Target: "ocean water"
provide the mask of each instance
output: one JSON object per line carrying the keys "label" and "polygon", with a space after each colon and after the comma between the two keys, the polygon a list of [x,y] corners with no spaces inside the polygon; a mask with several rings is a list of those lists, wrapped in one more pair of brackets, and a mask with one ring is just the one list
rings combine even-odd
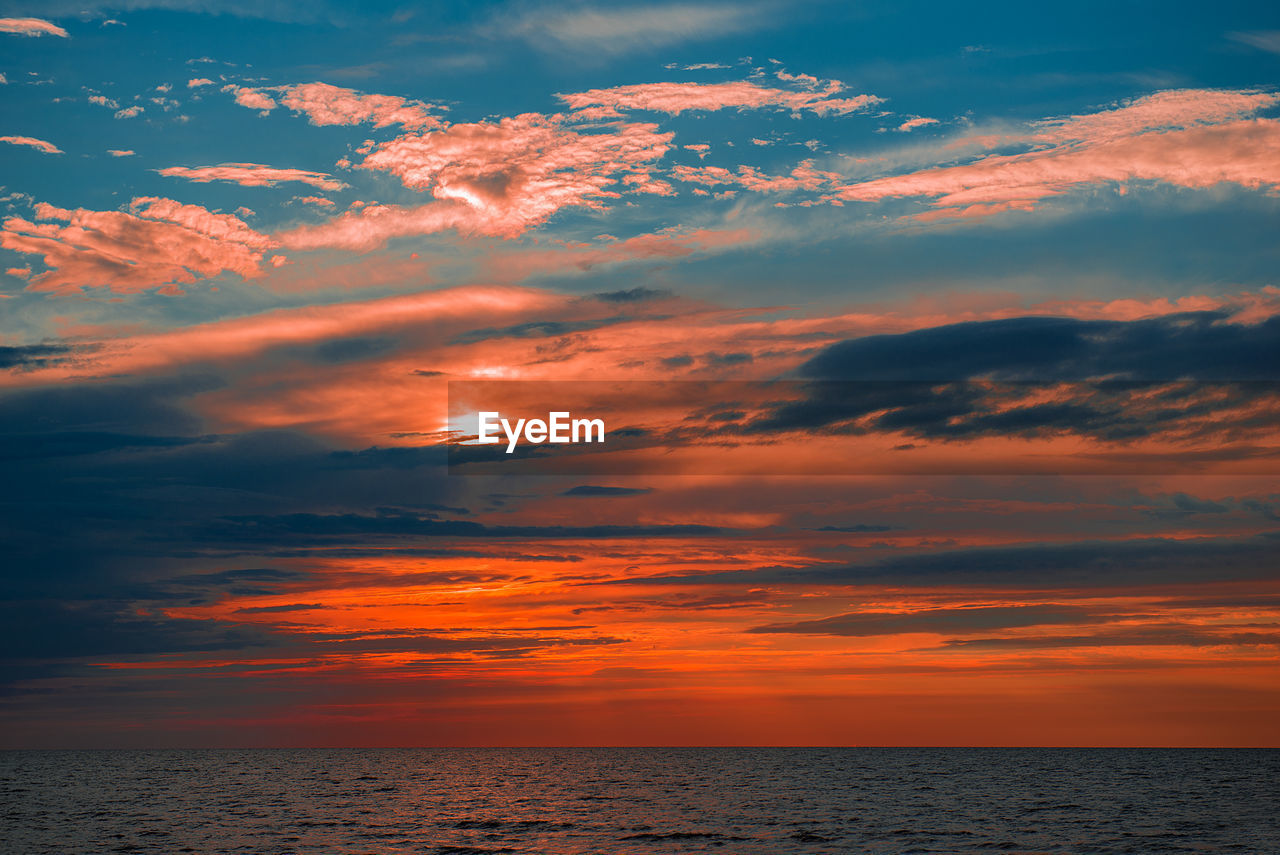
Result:
{"label": "ocean water", "polygon": [[318,749],[314,750],[0,751],[0,848],[5,853],[425,853],[1049,853],[1280,852],[1280,750],[1154,749]]}

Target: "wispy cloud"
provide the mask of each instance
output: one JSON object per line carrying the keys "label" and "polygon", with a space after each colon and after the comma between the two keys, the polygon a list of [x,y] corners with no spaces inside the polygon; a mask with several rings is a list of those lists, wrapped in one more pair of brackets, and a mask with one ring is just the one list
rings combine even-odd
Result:
{"label": "wispy cloud", "polygon": [[934,168],[850,185],[828,197],[833,201],[872,201],[898,197],[931,197],[937,210],[922,217],[981,217],[1013,209],[1030,210],[1041,201],[1084,185],[1112,182],[1157,181],[1188,188],[1205,188],[1224,182],[1255,189],[1280,184],[1280,173],[1273,154],[1280,139],[1280,122],[1269,119],[1244,119],[1250,114],[1274,106],[1280,99],[1275,93],[1254,91],[1172,90],[1136,99],[1114,109],[1034,123],[1029,133],[989,138],[992,145],[1027,143],[1039,146],[1025,153],[987,156],[967,164]]}
{"label": "wispy cloud", "polygon": [[1280,30],[1267,30],[1265,31],[1242,31],[1229,33],[1228,38],[1264,51],[1280,53]]}
{"label": "wispy cloud", "polygon": [[573,109],[588,111],[590,115],[603,117],[624,109],[656,111],[675,115],[690,110],[712,111],[729,108],[788,108],[794,115],[807,110],[818,115],[845,114],[866,109],[882,102],[882,97],[864,94],[835,97],[847,88],[839,81],[831,80],[821,89],[809,88],[798,90],[764,86],[748,81],[709,84],[687,83],[657,83],[630,85],[559,95]]}
{"label": "wispy cloud", "polygon": [[496,34],[523,39],[541,50],[619,54],[702,39],[711,39],[758,28],[768,23],[764,7],[759,4],[735,5],[719,3],[671,3],[620,7],[578,6],[569,8],[550,6],[537,8],[513,19],[495,23],[492,28]]}
{"label": "wispy cloud", "polygon": [[68,32],[63,28],[46,20],[32,17],[24,18],[0,18],[0,33],[9,33],[33,37],[49,35],[65,38],[69,37]]}
{"label": "wispy cloud", "polygon": [[1,136],[0,141],[11,145],[28,146],[48,154],[63,154],[62,150],[53,144],[43,140],[36,138],[24,136]]}
{"label": "wispy cloud", "polygon": [[917,128],[938,123],[937,119],[926,117],[920,117],[916,116],[908,119],[899,125],[895,130],[899,132],[909,132]]}
{"label": "wispy cloud", "polygon": [[292,168],[280,168],[251,163],[226,163],[214,166],[198,167],[173,166],[156,170],[161,176],[182,178],[199,183],[222,181],[248,186],[262,187],[291,182],[308,184],[323,190],[343,190],[347,185],[325,173]]}

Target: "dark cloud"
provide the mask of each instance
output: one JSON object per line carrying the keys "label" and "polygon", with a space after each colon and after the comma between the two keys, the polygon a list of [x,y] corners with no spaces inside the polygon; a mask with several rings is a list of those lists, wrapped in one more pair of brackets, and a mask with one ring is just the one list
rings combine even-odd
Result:
{"label": "dark cloud", "polygon": [[725,529],[695,524],[648,525],[638,524],[574,526],[554,525],[491,525],[465,520],[446,520],[411,514],[390,515],[290,513],[278,515],[245,515],[225,516],[190,530],[174,532],[170,536],[191,544],[238,546],[309,544],[362,544],[376,538],[427,537],[454,538],[583,539],[706,536],[728,533]]}
{"label": "dark cloud", "polygon": [[202,441],[212,441],[213,437],[197,438],[187,437],[135,435],[97,431],[69,431],[57,433],[23,434],[4,434],[0,446],[0,460],[21,460],[28,461],[38,458],[85,455],[133,449],[160,448],[184,445]]}
{"label": "dark cloud", "polygon": [[1113,615],[1100,615],[1085,607],[1061,605],[1028,605],[1018,606],[939,608],[900,613],[863,612],[839,615],[823,619],[764,625],[745,630],[752,633],[785,633],[864,637],[908,633],[944,633],[1046,625],[1073,624],[1118,619]]}
{"label": "dark cloud", "polygon": [[623,497],[648,494],[652,492],[652,488],[635,488],[593,485],[578,485],[562,492],[561,496],[607,498],[608,497]]}
{"label": "dark cloud", "polygon": [[202,433],[202,421],[185,407],[185,398],[224,387],[224,380],[212,375],[184,375],[176,377],[140,382],[81,383],[7,392],[0,396],[0,436],[18,436],[66,431],[116,433],[131,435],[166,436],[193,436]]}
{"label": "dark cloud", "polygon": [[715,352],[704,353],[704,358],[708,365],[715,367],[725,367],[752,363],[754,359],[750,353],[742,352],[721,353]]}
{"label": "dark cloud", "polygon": [[647,584],[704,585],[957,586],[1042,589],[1102,587],[1238,580],[1280,579],[1274,556],[1280,544],[1280,533],[1251,538],[1182,540],[1155,538],[1109,542],[1101,541],[955,549],[892,556],[864,563],[766,567],[703,574],[635,577],[602,583],[617,585]]}
{"label": "dark cloud", "polygon": [[844,380],[952,381],[983,377],[1004,380],[1062,381],[1109,377],[1150,381],[1192,379],[1227,381],[1280,379],[1280,317],[1254,325],[1228,323],[1222,313],[1200,312],[1130,322],[1044,317],[1028,317],[956,324],[897,334],[864,337],[834,344],[800,367],[799,375],[817,379]]}
{"label": "dark cloud", "polygon": [[972,650],[1000,650],[1136,646],[1192,646],[1197,647],[1220,646],[1280,646],[1280,633],[1239,632],[1224,628],[1212,629],[1196,624],[1175,624],[1150,627],[1115,628],[1093,634],[1061,636],[1047,635],[1004,638],[954,639],[946,643],[945,647]]}
{"label": "dark cloud", "polygon": [[326,363],[342,363],[363,360],[385,355],[394,349],[398,343],[396,339],[389,337],[356,337],[352,338],[330,340],[316,346],[313,352],[316,359]]}
{"label": "dark cloud", "polygon": [[[486,328],[473,330],[455,337],[449,344],[469,344],[488,340],[508,338],[533,338],[562,336],[606,327],[636,320],[632,316],[620,315],[611,317],[572,321],[555,320],[535,321],[499,328]],[[646,315],[646,319],[656,321],[668,319],[668,316],[658,316]]]}
{"label": "dark cloud", "polygon": [[596,293],[592,295],[595,299],[612,303],[634,303],[652,301],[673,296],[671,291],[652,289],[641,286],[629,289]]}
{"label": "dark cloud", "polygon": [[219,621],[175,619],[156,614],[138,614],[138,610],[122,603],[61,603],[42,601],[0,604],[0,637],[6,660],[41,659],[67,659],[235,649],[268,645],[273,642],[270,633],[251,627]]}
{"label": "dark cloud", "polygon": [[1146,509],[1142,511],[1149,516],[1159,519],[1182,519],[1194,516],[1205,515],[1217,515],[1229,513],[1233,510],[1232,504],[1197,498],[1180,492],[1163,499],[1157,507]]}
{"label": "dark cloud", "polygon": [[88,345],[79,347],[57,344],[35,344],[19,346],[0,346],[0,370],[13,370],[22,371],[45,367],[69,361],[72,355],[80,351],[94,349]]}
{"label": "dark cloud", "polygon": [[318,653],[390,653],[399,652],[429,654],[465,653],[474,652],[530,652],[542,648],[557,646],[596,646],[622,644],[626,639],[610,637],[577,638],[526,636],[513,637],[501,636],[455,638],[427,635],[399,635],[380,637],[365,637],[346,639],[320,639],[314,642]]}
{"label": "dark cloud", "polygon": [[263,614],[282,613],[298,611],[306,611],[331,608],[323,604],[312,604],[292,604],[272,606],[248,607],[236,609],[234,613],[239,614]]}
{"label": "dark cloud", "polygon": [[769,594],[753,593],[740,594],[731,593],[708,596],[698,596],[680,595],[657,598],[644,598],[612,601],[603,605],[578,607],[572,610],[573,615],[607,611],[616,611],[642,613],[654,610],[693,611],[713,611],[761,606],[769,601]]}
{"label": "dark cloud", "polygon": [[[1064,385],[1022,381],[932,383],[917,381],[816,381],[805,384],[797,399],[781,403],[768,413],[742,425],[717,431],[726,435],[803,431],[855,435],[894,431],[925,440],[962,440],[983,437],[1041,437],[1065,434],[1089,436],[1109,441],[1128,441],[1176,431],[1191,438],[1258,443],[1269,432],[1280,428],[1280,383],[1270,381],[1155,383],[1105,380]],[[1266,456],[1267,450],[1259,445],[1254,451]],[[1049,394],[1059,400],[1039,400]]]}

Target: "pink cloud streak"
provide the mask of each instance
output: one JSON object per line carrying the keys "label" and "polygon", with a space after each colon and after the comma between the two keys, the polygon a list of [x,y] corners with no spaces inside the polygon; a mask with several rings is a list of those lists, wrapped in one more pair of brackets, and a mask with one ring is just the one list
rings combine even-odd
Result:
{"label": "pink cloud streak", "polygon": [[280,236],[285,245],[299,248],[338,247],[367,251],[394,237],[456,229],[459,233],[514,238],[568,206],[602,210],[606,201],[630,193],[669,195],[674,189],[653,175],[654,163],[668,153],[674,135],[647,123],[612,123],[602,126],[568,124],[564,116],[531,113],[490,122],[454,124],[421,133],[403,135],[375,147],[358,167],[389,172],[413,190],[428,191],[436,201],[419,206],[370,205],[320,225],[305,227]]}
{"label": "pink cloud streak", "polygon": [[65,29],[44,19],[29,17],[24,18],[0,18],[0,32],[35,37],[50,35],[68,39],[69,35]]}
{"label": "pink cloud streak", "polygon": [[707,186],[734,185],[758,192],[790,192],[798,190],[815,191],[829,186],[843,177],[838,174],[815,169],[813,160],[804,160],[787,176],[771,176],[752,166],[739,166],[736,173],[720,167],[697,167],[678,165],[673,168],[673,176],[681,181],[695,183]]}
{"label": "pink cloud streak", "polygon": [[227,163],[214,166],[189,168],[177,166],[155,170],[162,176],[183,178],[200,184],[215,181],[225,181],[247,186],[272,186],[286,182],[304,183],[325,190],[334,191],[344,189],[347,185],[325,173],[289,168],[279,168],[253,163]]}
{"label": "pink cloud streak", "polygon": [[369,124],[375,127],[399,125],[411,131],[440,126],[441,120],[431,113],[445,108],[396,96],[361,93],[355,90],[318,82],[275,87],[252,88],[229,85],[223,90],[235,92],[236,102],[251,109],[270,110],[279,104],[308,117],[311,124],[319,126]]}
{"label": "pink cloud streak", "polygon": [[983,216],[1012,208],[1031,208],[1040,200],[1065,193],[1076,186],[1109,182],[1156,181],[1198,190],[1226,182],[1252,189],[1280,186],[1280,121],[1256,118],[1220,125],[1115,137],[1094,144],[1066,144],[1024,154],[987,157],[970,164],[930,169],[905,175],[883,178],[848,186],[831,195],[828,199],[872,201],[898,197],[932,197],[934,205],[958,217]]}
{"label": "pink cloud streak", "polygon": [[800,91],[761,86],[749,81],[709,84],[667,82],[622,86],[557,96],[575,110],[589,111],[588,117],[611,115],[620,110],[648,110],[677,115],[686,110],[714,111],[727,108],[750,109],[776,107],[790,110],[794,114],[807,110],[819,115],[845,114],[866,109],[882,103],[884,99],[871,95],[858,95],[840,98],[831,97],[847,88],[838,81],[830,81],[823,89],[816,91]]}
{"label": "pink cloud streak", "polygon": [[65,153],[53,144],[41,139],[24,136],[0,136],[0,142],[7,143],[13,145],[26,146],[34,148],[46,154],[60,154]]}

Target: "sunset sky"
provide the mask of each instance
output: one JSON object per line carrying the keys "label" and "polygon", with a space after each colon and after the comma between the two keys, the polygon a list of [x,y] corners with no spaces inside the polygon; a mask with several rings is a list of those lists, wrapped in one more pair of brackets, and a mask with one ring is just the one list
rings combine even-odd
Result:
{"label": "sunset sky", "polygon": [[[110,4],[0,1],[0,580],[0,747],[492,745],[1280,745],[1280,8],[1256,2],[1077,4],[1061,11],[907,2],[349,4],[279,0],[217,4],[162,0]],[[455,417],[483,390],[516,410],[565,395],[604,406],[625,430],[551,474],[464,445]]]}

